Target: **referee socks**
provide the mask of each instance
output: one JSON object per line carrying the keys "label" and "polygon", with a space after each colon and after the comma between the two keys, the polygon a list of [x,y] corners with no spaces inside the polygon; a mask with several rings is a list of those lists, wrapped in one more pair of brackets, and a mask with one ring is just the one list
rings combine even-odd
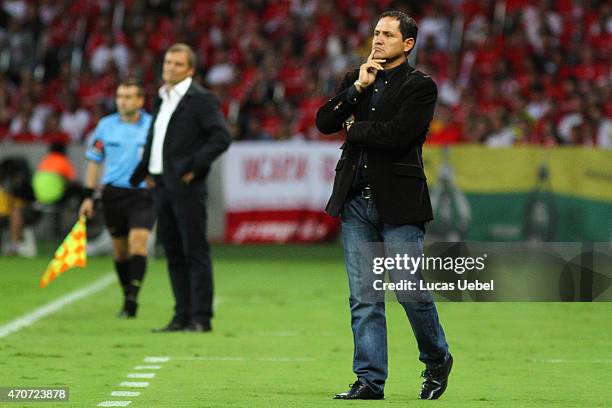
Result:
{"label": "referee socks", "polygon": [[129,283],[128,300],[136,301],[138,296],[139,291],[142,285],[146,269],[147,261],[147,257],[140,255],[132,255],[129,260]]}
{"label": "referee socks", "polygon": [[128,318],[132,318],[136,317],[137,306],[137,298],[146,271],[147,257],[140,255],[132,255],[128,260],[122,261],[115,260],[115,268],[122,286],[124,295],[124,304],[123,308],[119,314],[119,317]]}
{"label": "referee socks", "polygon": [[128,288],[130,281],[130,274],[131,264],[130,260],[124,260],[120,261],[115,259],[114,263],[116,272],[118,276],[123,292],[124,296],[127,297],[128,293]]}

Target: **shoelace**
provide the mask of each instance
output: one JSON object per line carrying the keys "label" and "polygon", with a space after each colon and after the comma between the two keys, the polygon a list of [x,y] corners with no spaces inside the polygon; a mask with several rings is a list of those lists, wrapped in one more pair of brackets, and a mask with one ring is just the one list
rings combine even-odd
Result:
{"label": "shoelace", "polygon": [[422,370],[421,377],[428,379],[435,378],[437,374],[440,374],[441,369],[428,369],[423,371]]}

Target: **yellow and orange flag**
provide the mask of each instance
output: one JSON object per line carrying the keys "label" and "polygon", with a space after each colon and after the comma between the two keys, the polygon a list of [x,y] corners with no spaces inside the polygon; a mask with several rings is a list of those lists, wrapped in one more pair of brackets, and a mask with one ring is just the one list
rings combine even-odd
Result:
{"label": "yellow and orange flag", "polygon": [[58,276],[67,270],[74,267],[85,267],[87,262],[86,251],[86,219],[83,215],[75,224],[70,232],[56,251],[53,258],[47,267],[40,280],[40,287],[43,288],[45,287]]}

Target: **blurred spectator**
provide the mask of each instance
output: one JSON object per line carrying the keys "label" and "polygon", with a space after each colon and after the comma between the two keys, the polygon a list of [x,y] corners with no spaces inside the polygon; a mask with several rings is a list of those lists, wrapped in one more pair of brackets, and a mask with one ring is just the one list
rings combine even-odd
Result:
{"label": "blurred spectator", "polygon": [[43,124],[39,114],[38,118],[34,118],[32,102],[28,99],[23,101],[9,125],[9,133],[14,141],[33,142],[37,141],[39,133],[42,133]]}
{"label": "blurred spectator", "polygon": [[452,63],[446,76],[438,80],[439,102],[447,105],[451,107],[455,107],[460,104],[463,90],[459,83],[458,76],[458,71],[457,64]]}
{"label": "blurred spectator", "polygon": [[82,137],[83,142],[88,143],[90,138],[94,131],[99,121],[106,115],[105,110],[103,104],[96,104],[92,106],[91,111],[90,120],[87,127],[83,133],[83,139]]}
{"label": "blurred spectator", "polygon": [[5,0],[2,4],[3,11],[7,13],[12,19],[19,20],[24,18],[26,14],[27,8],[27,2],[23,0]]}
{"label": "blurred spectator", "polygon": [[523,117],[518,117],[512,127],[514,135],[514,140],[519,144],[536,144],[535,139],[536,141],[537,136],[534,128],[533,123],[528,116],[521,116]]}
{"label": "blurred spectator", "polygon": [[510,146],[515,143],[516,137],[515,133],[509,125],[507,114],[503,108],[499,108],[491,115],[491,133],[487,134],[484,143],[490,147],[505,147]]}
{"label": "blurred spectator", "polygon": [[[20,157],[8,157],[0,160],[0,249],[4,249],[4,252],[9,255],[17,255],[20,244],[23,240],[24,215],[23,212],[27,204],[33,200],[33,194],[30,186],[31,178],[31,171],[25,159]],[[2,245],[2,236],[4,230],[8,230],[8,236],[9,240],[6,245]]]}
{"label": "blurred spectator", "polygon": [[243,140],[259,141],[269,141],[273,139],[271,135],[263,130],[261,125],[261,121],[257,117],[253,117],[248,123],[246,131],[244,135]]}
{"label": "blurred spectator", "polygon": [[23,68],[31,69],[33,65],[35,46],[35,33],[34,29],[30,30],[20,18],[10,18],[6,28],[5,39],[5,45],[8,50],[10,70],[16,72]]}
{"label": "blurred spectator", "polygon": [[216,54],[215,62],[209,70],[206,77],[206,82],[209,86],[213,87],[222,85],[226,85],[234,81],[235,77],[235,67],[229,60],[227,53],[221,51]]}
{"label": "blurred spectator", "polygon": [[434,117],[430,125],[430,131],[426,141],[428,144],[441,145],[445,145],[458,143],[462,141],[462,134],[460,126],[453,122],[452,113],[448,106],[438,103]]}
{"label": "blurred spectator", "polygon": [[544,94],[543,89],[539,87],[532,88],[531,101],[527,104],[526,109],[527,114],[534,120],[539,120],[549,112],[550,108],[550,103],[546,98]]}
{"label": "blurred spectator", "polygon": [[575,145],[593,145],[593,135],[591,126],[586,122],[582,122],[573,126],[572,126],[569,132],[569,143]]}
{"label": "blurred spectator", "polygon": [[[440,105],[430,138],[434,143],[479,142],[487,145],[585,143],[609,148],[612,113],[611,77],[612,33],[612,6],[605,1],[569,2],[511,0],[506,2],[477,0],[416,2],[323,0],[245,0],[196,2],[192,0],[123,2],[124,12],[111,1],[69,2],[10,0],[1,3],[0,20],[0,137],[20,141],[41,141],[46,118],[53,110],[61,112],[59,127],[70,135],[71,143],[81,143],[90,126],[92,113],[98,116],[112,112],[114,92],[121,77],[135,76],[144,82],[149,101],[155,100],[163,50],[179,40],[191,43],[197,51],[198,75],[219,97],[221,105],[238,139],[252,138],[251,119],[258,118],[260,129],[274,139],[297,138],[308,140],[327,140],[312,125],[314,106],[331,94],[347,69],[357,68],[372,37],[371,21],[384,9],[399,8],[415,17],[419,25],[419,37],[413,60],[416,67],[431,75],[438,84]],[[594,136],[583,139],[585,129]]]}
{"label": "blurred spectator", "polygon": [[11,86],[10,82],[5,79],[1,74],[0,76],[0,142],[7,136],[12,116],[13,116],[13,110],[10,105],[10,100]]}
{"label": "blurred spectator", "polygon": [[430,35],[434,40],[435,46],[441,50],[447,50],[448,40],[450,32],[450,20],[447,16],[442,14],[439,6],[434,3],[434,4],[425,8],[424,14],[419,23],[419,29],[418,33],[419,41],[425,42]]}
{"label": "blurred spectator", "polygon": [[466,121],[465,132],[467,136],[467,140],[472,143],[484,143],[491,130],[491,125],[489,120],[487,116],[483,115],[480,115],[472,119],[471,118]]}
{"label": "blurred spectator", "polygon": [[[34,196],[39,203],[46,204],[62,204],[75,197],[77,202],[80,203],[82,194],[82,187],[80,183],[77,179],[77,174],[74,167],[66,153],[66,144],[59,141],[54,141],[49,144],[48,153],[42,157],[32,178],[32,184]],[[56,224],[58,230],[60,220],[56,219]]]}
{"label": "blurred spectator", "polygon": [[72,94],[68,94],[65,110],[61,113],[60,122],[61,130],[68,134],[71,142],[76,143],[82,143],[84,139],[84,134],[89,125],[90,125],[91,115],[87,110],[79,106],[76,96]]}
{"label": "blurred spectator", "polygon": [[70,136],[60,128],[60,115],[55,111],[50,114],[46,117],[45,124],[43,133],[41,136],[41,140],[47,143],[54,143],[64,145],[70,142]]}
{"label": "blurred spectator", "polygon": [[95,48],[92,53],[90,62],[90,66],[94,74],[99,75],[108,71],[110,64],[114,64],[124,76],[127,72],[129,60],[129,53],[127,47],[123,44],[117,42],[114,35],[108,32],[105,32],[102,37],[102,43]]}
{"label": "blurred spectator", "polygon": [[76,180],[76,171],[66,154],[66,144],[59,141],[53,141],[49,146],[49,152],[42,158],[37,167],[37,172],[51,172],[59,175],[68,183],[72,182]]}
{"label": "blurred spectator", "polygon": [[536,128],[535,139],[532,140],[531,143],[541,145],[546,147],[550,147],[555,146],[561,143],[561,140],[556,130],[555,122],[552,118],[548,117],[543,119],[545,120],[539,122],[539,124]]}
{"label": "blurred spectator", "polygon": [[321,138],[322,136],[316,128],[316,113],[318,108],[326,101],[326,97],[318,93],[314,83],[310,83],[306,85],[304,97],[299,104],[297,108],[297,117],[295,121],[295,127],[293,135],[306,140],[316,140]]}
{"label": "blurred spectator", "polygon": [[558,132],[564,143],[571,143],[573,129],[583,123],[582,106],[582,100],[577,96],[572,96],[570,100],[569,99],[565,105],[567,110],[561,118],[558,124]]}
{"label": "blurred spectator", "polygon": [[56,236],[61,236],[63,227],[62,214],[61,208],[65,210],[73,217],[75,213],[74,206],[79,205],[82,200],[83,191],[82,186],[77,179],[77,174],[74,167],[66,153],[66,143],[58,141],[51,141],[48,152],[40,161],[32,178],[32,189],[37,203],[47,205],[54,209],[53,214],[53,228]]}

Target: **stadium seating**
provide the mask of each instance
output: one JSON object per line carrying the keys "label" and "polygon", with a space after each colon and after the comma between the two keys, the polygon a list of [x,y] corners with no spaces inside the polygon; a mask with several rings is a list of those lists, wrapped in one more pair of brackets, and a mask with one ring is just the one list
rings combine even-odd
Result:
{"label": "stadium seating", "polygon": [[196,49],[198,58],[198,80],[217,92],[236,140],[325,139],[314,127],[314,110],[332,92],[345,71],[358,65],[368,51],[372,25],[380,11],[398,7],[416,18],[420,28],[417,47],[411,62],[438,81],[439,101],[428,144],[481,143],[491,146],[534,144],[546,146],[572,144],[612,147],[610,61],[612,38],[612,20],[609,1],[572,2],[568,0],[529,2],[524,0],[402,1],[295,0],[125,1],[94,1],[64,2],[15,0],[4,2],[0,10],[0,112],[0,138],[30,143],[68,137],[74,143],[82,143],[100,117],[113,109],[113,92],[120,78],[133,75],[145,82],[149,108],[158,86],[163,51],[173,42],[187,42]]}

